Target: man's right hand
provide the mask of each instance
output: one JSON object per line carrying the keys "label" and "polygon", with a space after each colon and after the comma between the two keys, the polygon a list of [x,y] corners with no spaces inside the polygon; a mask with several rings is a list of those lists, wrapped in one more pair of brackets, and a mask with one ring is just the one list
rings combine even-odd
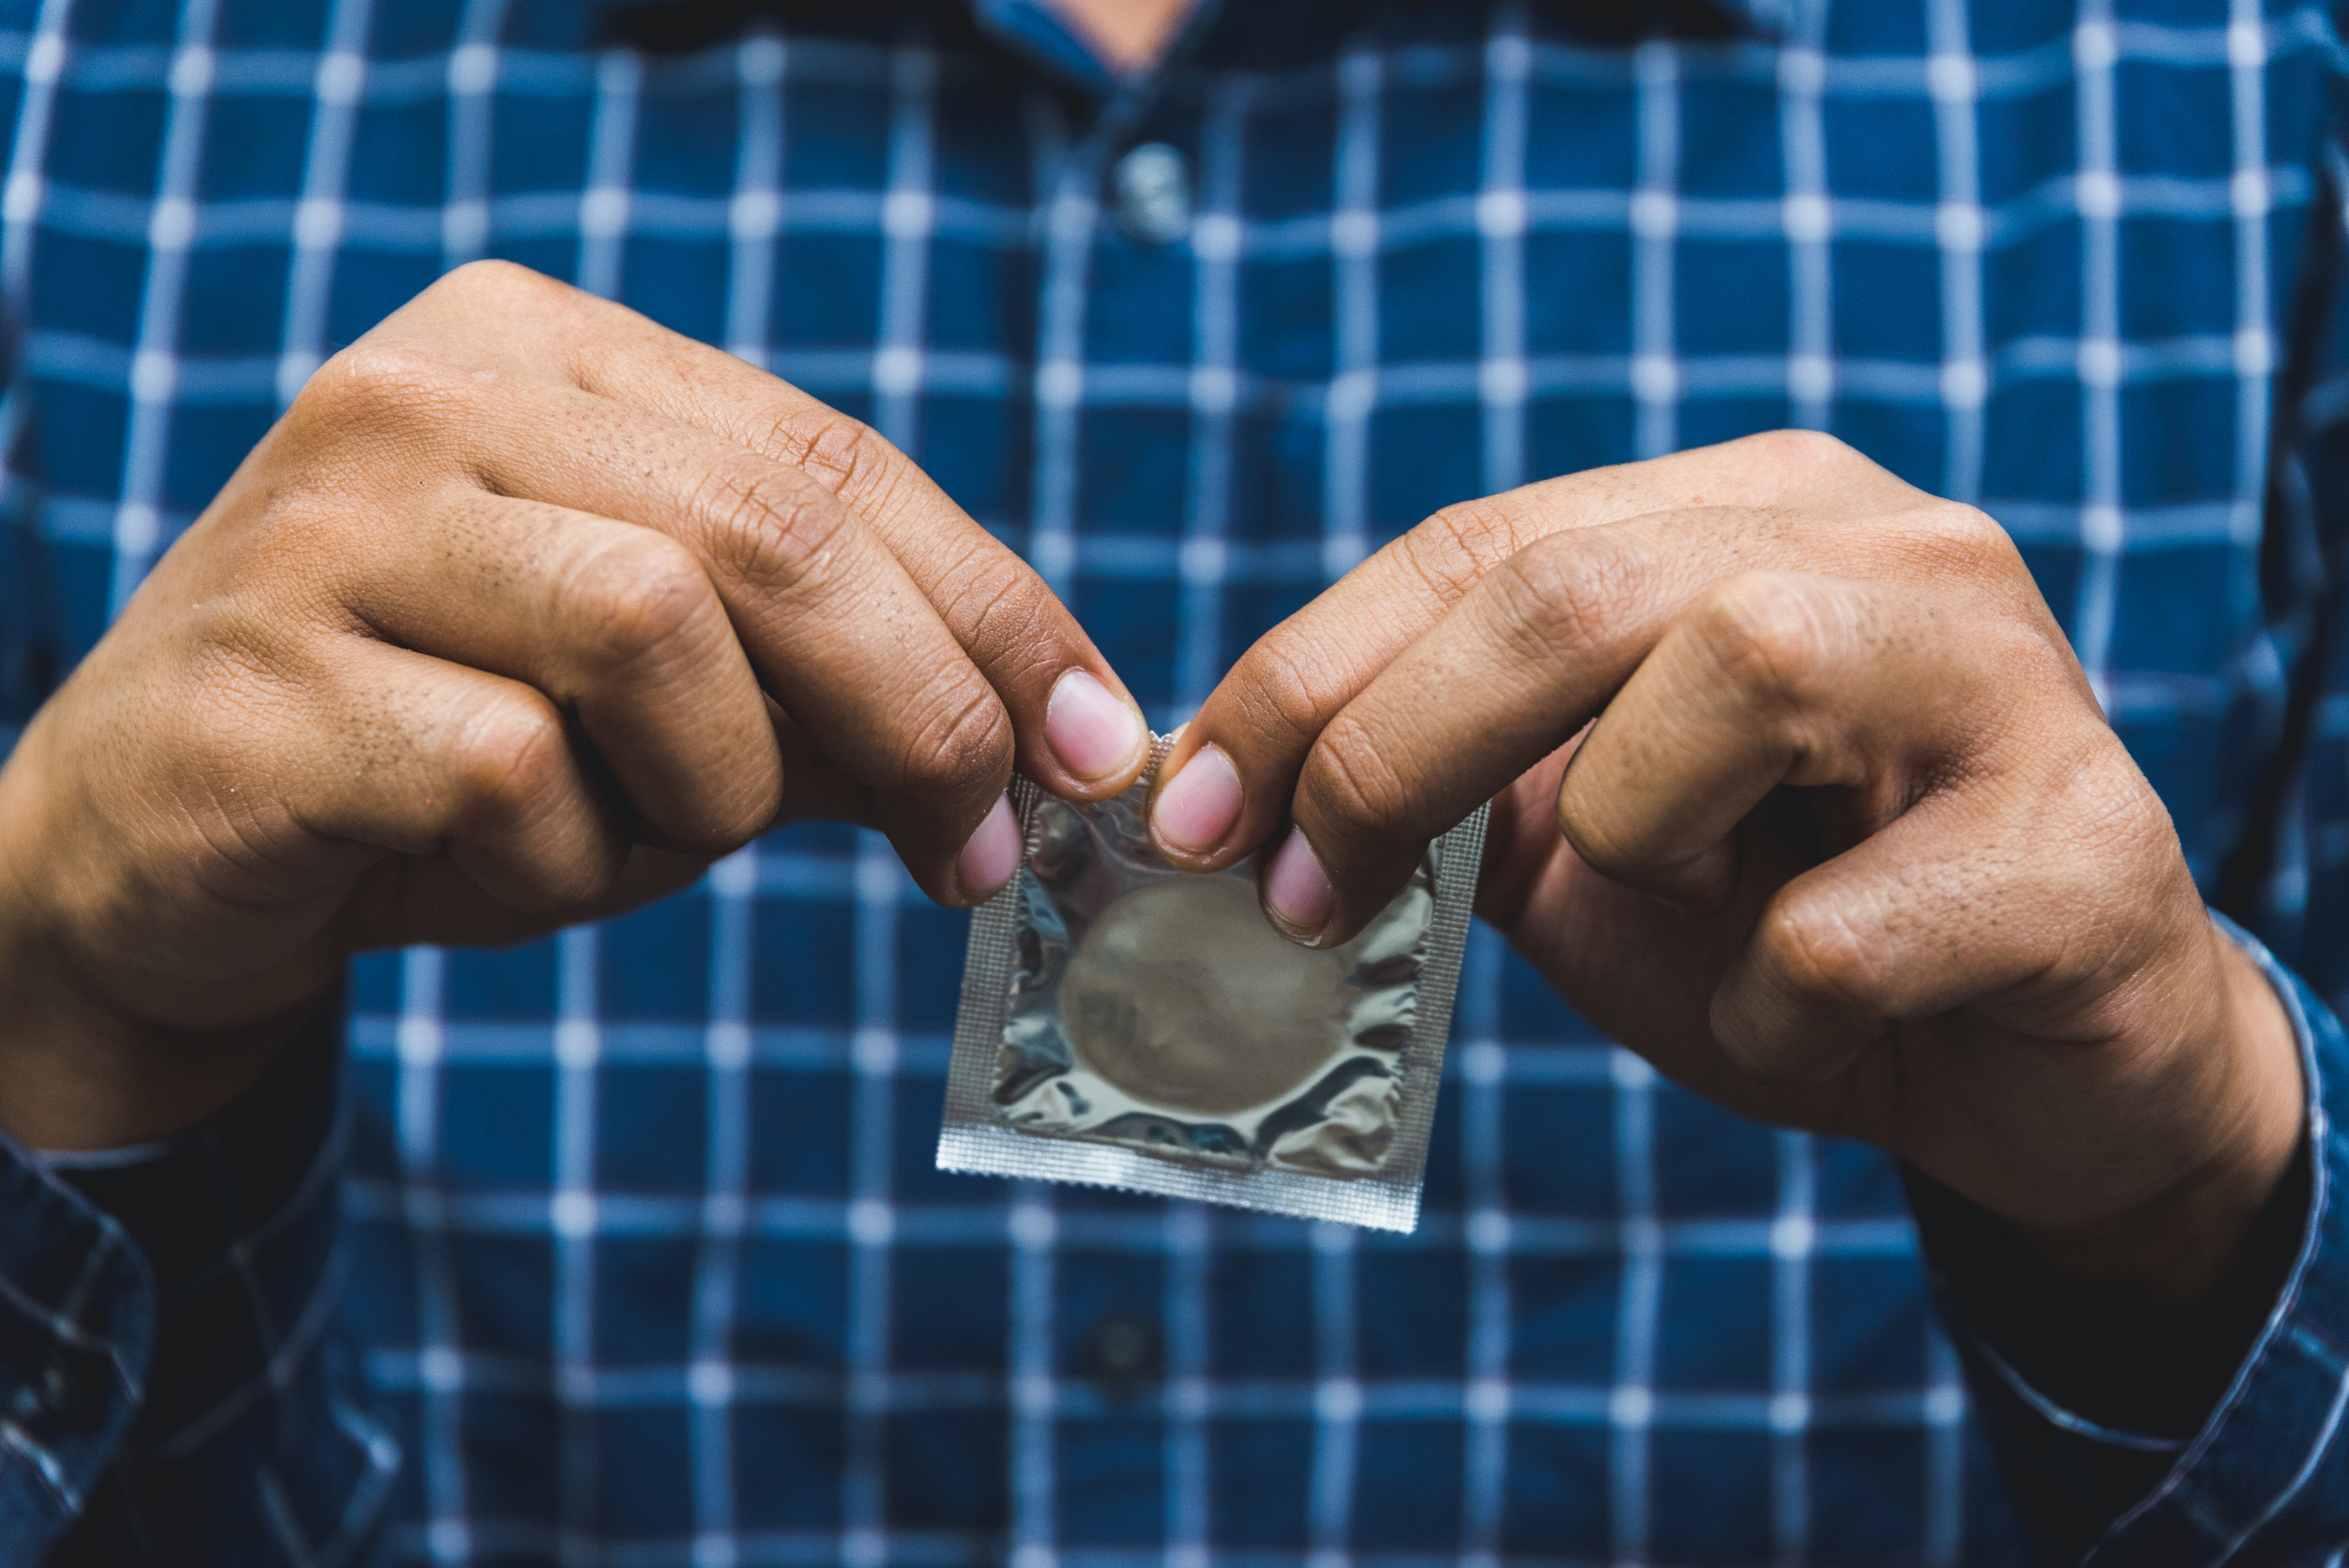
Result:
{"label": "man's right hand", "polygon": [[512,266],[482,263],[450,274],[326,365],[133,597],[115,626],[29,725],[0,782],[0,1125],[36,1148],[102,1147],[160,1136],[233,1099],[317,1005],[352,950],[400,944],[512,942],[659,897],[777,821],[819,816],[884,830],[925,892],[949,905],[978,903],[1010,875],[1019,841],[1002,794],[1014,766],[1060,795],[1099,799],[1125,789],[1146,760],[1147,729],[1117,678],[1050,590],[877,434],[767,375],[612,304]]}

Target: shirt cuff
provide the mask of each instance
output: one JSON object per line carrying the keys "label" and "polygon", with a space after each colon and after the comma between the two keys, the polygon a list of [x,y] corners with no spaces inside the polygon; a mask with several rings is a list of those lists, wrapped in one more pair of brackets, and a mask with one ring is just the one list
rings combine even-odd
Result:
{"label": "shirt cuff", "polygon": [[155,1296],[148,1263],[117,1222],[94,1208],[14,1144],[0,1137],[0,1565],[36,1565],[83,1510],[93,1489],[126,1438],[140,1408],[155,1336]]}
{"label": "shirt cuff", "polygon": [[[1935,1291],[1970,1375],[1979,1408],[2024,1522],[2058,1560],[2090,1564],[2218,1565],[2313,1561],[2349,1540],[2349,1479],[2344,1479],[2343,1418],[2349,1403],[2349,1220],[2342,1195],[2349,1176],[2349,1143],[2338,1130],[2349,1118],[2349,1042],[2333,1013],[2260,944],[2223,917],[2213,917],[2261,966],[2281,996],[2297,1036],[2309,1092],[2304,1146],[2270,1220],[2292,1252],[2281,1292],[2262,1303],[2252,1346],[2198,1430],[2179,1438],[2105,1423],[2069,1407],[2020,1372],[1959,1306],[1947,1279],[1936,1274]],[[1912,1177],[1911,1186],[1930,1255],[1939,1254],[1967,1222],[1947,1214],[1949,1202]]]}
{"label": "shirt cuff", "polygon": [[[230,1108],[201,1126],[158,1145],[92,1155],[0,1154],[0,1281],[16,1281],[19,1250],[90,1258],[78,1310],[115,1327],[115,1376],[76,1380],[83,1441],[57,1462],[42,1513],[20,1516],[39,1528],[39,1542],[16,1529],[7,1490],[0,1492],[0,1566],[146,1561],[145,1542],[170,1541],[185,1560],[263,1564],[348,1562],[374,1528],[398,1460],[398,1449],[366,1414],[357,1371],[335,1333],[346,1264],[337,1211],[348,1114],[341,1092],[340,1007],[332,1006]],[[52,1329],[47,1343],[0,1347],[0,1391],[13,1377],[36,1390],[67,1336]]]}

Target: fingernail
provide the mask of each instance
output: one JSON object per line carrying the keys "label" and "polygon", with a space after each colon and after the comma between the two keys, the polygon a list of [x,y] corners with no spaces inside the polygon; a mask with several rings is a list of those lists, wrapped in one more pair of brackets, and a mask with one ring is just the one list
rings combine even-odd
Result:
{"label": "fingernail", "polygon": [[1072,668],[1060,678],[1049,697],[1045,723],[1046,743],[1062,766],[1080,779],[1091,779],[1115,774],[1133,762],[1148,740],[1139,717],[1087,671]]}
{"label": "fingernail", "polygon": [[1231,761],[1220,748],[1210,744],[1198,750],[1161,789],[1153,811],[1153,825],[1168,844],[1202,853],[1216,847],[1236,823],[1243,804],[1243,785]]}
{"label": "fingernail", "polygon": [[1302,830],[1294,828],[1269,866],[1266,880],[1267,903],[1274,915],[1296,935],[1304,939],[1318,936],[1334,909],[1334,890]]}
{"label": "fingernail", "polygon": [[957,878],[966,896],[979,901],[999,890],[1011,877],[1020,859],[1022,845],[1019,825],[1007,796],[999,799],[957,855]]}

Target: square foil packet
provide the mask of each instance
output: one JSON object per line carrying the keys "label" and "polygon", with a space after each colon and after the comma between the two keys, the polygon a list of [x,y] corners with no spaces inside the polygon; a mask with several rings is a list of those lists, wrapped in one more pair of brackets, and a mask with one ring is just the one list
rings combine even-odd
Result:
{"label": "square foil packet", "polygon": [[1017,779],[1012,792],[1026,850],[1014,879],[974,915],[936,1163],[941,1170],[1089,1183],[1406,1233],[1415,1228],[1427,1142],[1480,861],[1487,807],[1432,844],[1408,884],[1356,939],[1325,953],[1296,947],[1272,929],[1257,906],[1256,858],[1205,877],[1178,871],[1155,851],[1144,824],[1151,784],[1172,743],[1159,738],[1142,779],[1115,799],[1073,806]]}

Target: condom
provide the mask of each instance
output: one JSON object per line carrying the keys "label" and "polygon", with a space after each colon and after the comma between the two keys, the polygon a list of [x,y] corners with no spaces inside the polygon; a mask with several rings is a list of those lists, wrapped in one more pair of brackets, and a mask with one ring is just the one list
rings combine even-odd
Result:
{"label": "condom", "polygon": [[1158,738],[1143,778],[1118,798],[1090,806],[1065,802],[1016,779],[1024,856],[1011,882],[973,916],[936,1161],[940,1170],[1090,1183],[1408,1233],[1415,1226],[1425,1154],[1485,829],[1485,809],[1427,847],[1404,887],[1353,940],[1330,950],[1304,949],[1281,938],[1260,912],[1256,860],[1206,876],[1183,872],[1162,858],[1146,831],[1150,789],[1172,742]]}

